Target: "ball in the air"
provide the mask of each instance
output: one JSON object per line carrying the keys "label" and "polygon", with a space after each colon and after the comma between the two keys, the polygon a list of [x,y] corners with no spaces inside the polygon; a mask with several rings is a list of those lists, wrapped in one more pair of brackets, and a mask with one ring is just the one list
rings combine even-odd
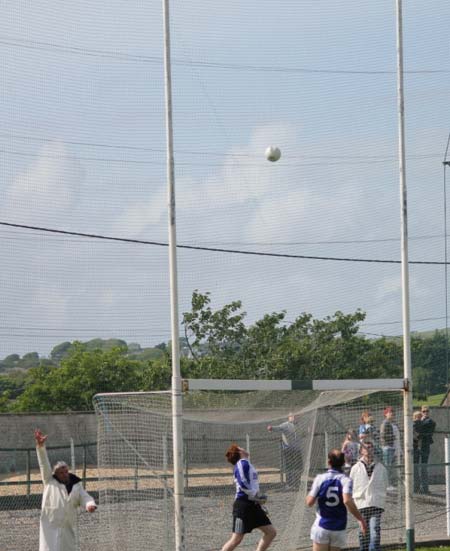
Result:
{"label": "ball in the air", "polygon": [[281,156],[281,152],[279,148],[272,146],[268,146],[265,152],[265,156],[268,161],[275,162],[279,160]]}

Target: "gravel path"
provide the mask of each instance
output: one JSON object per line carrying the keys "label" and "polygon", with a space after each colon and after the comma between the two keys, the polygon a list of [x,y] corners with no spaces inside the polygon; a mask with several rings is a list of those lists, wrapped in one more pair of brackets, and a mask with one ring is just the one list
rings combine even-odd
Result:
{"label": "gravel path", "polygon": [[[145,541],[142,551],[164,551],[173,549],[172,534],[172,510],[165,510],[163,500],[129,502],[128,504],[107,506],[92,515],[80,514],[80,551],[141,551],[140,542]],[[187,550],[208,551],[220,549],[231,529],[231,505],[233,497],[231,493],[225,496],[186,497]],[[34,551],[38,550],[39,524],[39,511],[35,509],[28,510],[0,511],[0,551]],[[429,496],[419,496],[414,499],[414,507],[416,518],[416,541],[426,541],[446,538],[445,486],[432,486],[433,495]],[[389,495],[382,525],[382,544],[404,542],[403,513],[399,495]],[[284,491],[274,491],[270,496],[269,515],[281,535],[288,511],[286,504],[292,503],[295,495]],[[299,549],[310,548],[309,529],[314,517],[314,512],[307,509],[300,532]],[[350,522],[348,533],[348,547],[357,547],[357,535],[354,523]],[[251,549],[258,537],[258,533],[247,536],[242,549]]]}

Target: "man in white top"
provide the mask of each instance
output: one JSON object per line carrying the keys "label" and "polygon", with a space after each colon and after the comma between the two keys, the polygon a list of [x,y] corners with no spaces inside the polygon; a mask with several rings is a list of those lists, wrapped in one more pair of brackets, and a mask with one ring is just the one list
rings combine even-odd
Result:
{"label": "man in white top", "polygon": [[356,506],[368,525],[368,530],[366,534],[359,532],[360,551],[381,551],[381,517],[385,507],[386,495],[388,484],[388,473],[386,468],[381,462],[375,461],[374,454],[374,444],[370,440],[361,445],[361,458],[352,468],[350,472],[350,477],[353,482],[353,496]]}
{"label": "man in white top", "polygon": [[34,433],[36,444],[36,450],[42,479],[44,486],[42,501],[40,524],[40,540],[39,551],[76,551],[76,534],[77,512],[78,507],[82,507],[88,512],[93,513],[97,508],[94,500],[84,489],[79,478],[70,472],[66,463],[60,461],[51,469],[45,445],[47,437],[37,428]]}
{"label": "man in white top", "polygon": [[328,453],[328,462],[329,468],[326,473],[317,475],[313,482],[311,489],[306,499],[306,503],[310,508],[317,502],[318,507],[315,521],[311,529],[311,538],[313,542],[313,551],[336,551],[345,546],[346,540],[347,510],[357,519],[361,530],[364,534],[367,527],[364,519],[358,510],[352,498],[352,480],[342,472],[346,460],[342,450],[334,449]]}

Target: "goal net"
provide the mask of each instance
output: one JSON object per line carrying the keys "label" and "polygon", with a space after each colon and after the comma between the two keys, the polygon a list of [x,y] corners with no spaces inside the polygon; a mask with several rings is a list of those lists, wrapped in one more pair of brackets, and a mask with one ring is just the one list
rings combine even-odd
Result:
{"label": "goal net", "polygon": [[[376,462],[386,461],[380,436],[385,409],[391,405],[394,412],[394,422],[402,433],[401,391],[380,392],[362,391],[261,391],[243,392],[197,391],[184,393],[183,404],[184,481],[185,485],[184,514],[186,550],[219,550],[231,534],[234,488],[231,465],[226,463],[224,453],[232,441],[250,450],[250,460],[259,473],[261,491],[268,495],[267,509],[278,534],[272,549],[285,551],[310,547],[310,528],[314,521],[315,509],[305,507],[305,499],[315,475],[326,472],[328,450],[346,447],[347,470],[357,460],[360,437],[374,443]],[[105,548],[123,551],[137,551],[147,549],[166,551],[174,548],[174,526],[171,393],[155,393],[98,394],[94,400],[98,421],[98,449],[101,528]],[[404,539],[402,466],[404,457],[399,446],[388,465],[389,487],[386,497],[385,513],[381,517],[381,537],[383,543],[400,543]],[[357,525],[353,518],[349,518],[347,547],[355,547],[358,543]],[[243,541],[244,547],[254,545],[261,534],[257,529]],[[364,436],[357,435],[363,425]]]}

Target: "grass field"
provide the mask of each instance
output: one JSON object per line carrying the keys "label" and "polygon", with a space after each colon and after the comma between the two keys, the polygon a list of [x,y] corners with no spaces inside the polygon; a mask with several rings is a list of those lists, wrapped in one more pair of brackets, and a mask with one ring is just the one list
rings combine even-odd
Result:
{"label": "grass field", "polygon": [[419,407],[422,405],[428,405],[429,407],[433,407],[440,406],[441,402],[442,401],[444,397],[444,393],[440,393],[442,394],[439,394],[428,396],[427,400],[418,400],[414,399],[413,402],[414,407]]}

